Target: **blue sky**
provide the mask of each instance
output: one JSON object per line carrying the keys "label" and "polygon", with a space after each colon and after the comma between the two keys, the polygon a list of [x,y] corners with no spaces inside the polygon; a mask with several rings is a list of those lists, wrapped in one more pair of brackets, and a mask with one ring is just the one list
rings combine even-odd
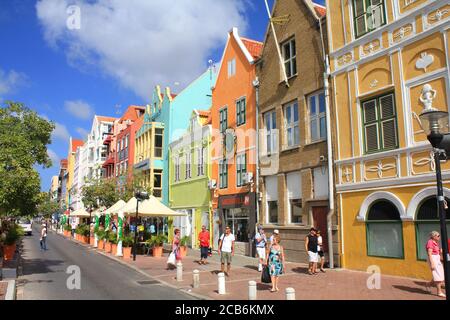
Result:
{"label": "blue sky", "polygon": [[[177,0],[134,0],[135,8],[131,6],[130,1],[114,0],[1,0],[0,5],[0,40],[3,45],[0,56],[0,100],[20,101],[57,124],[57,129],[53,134],[49,152],[55,161],[52,169],[40,169],[42,190],[48,190],[52,176],[58,173],[59,159],[66,158],[68,150],[68,137],[83,138],[90,129],[93,115],[118,116],[131,104],[146,105],[154,85],[170,86],[176,93],[205,69],[209,59],[219,62],[226,39],[226,32],[234,26],[238,26],[242,36],[262,41],[266,30],[268,18],[263,1],[231,0],[218,2],[214,0],[196,0],[192,2]],[[75,11],[67,11],[68,6],[76,4],[80,10],[80,29],[68,30],[66,22],[69,17],[77,17]],[[176,4],[167,9],[169,2]]]}

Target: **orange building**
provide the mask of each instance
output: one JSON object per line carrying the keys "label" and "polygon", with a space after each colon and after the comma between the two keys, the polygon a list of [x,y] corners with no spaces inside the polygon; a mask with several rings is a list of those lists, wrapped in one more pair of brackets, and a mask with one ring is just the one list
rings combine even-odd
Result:
{"label": "orange building", "polygon": [[213,133],[212,138],[212,180],[209,185],[213,191],[212,195],[214,238],[214,246],[217,247],[219,235],[223,232],[226,225],[230,226],[232,231],[236,238],[236,253],[250,255],[252,251],[249,240],[253,236],[257,216],[256,207],[254,178],[256,174],[256,106],[255,93],[252,83],[255,78],[255,62],[262,49],[262,43],[252,40],[240,37],[237,28],[233,28],[228,35],[228,40],[225,47],[220,68],[215,85],[212,92],[212,105],[211,112]]}

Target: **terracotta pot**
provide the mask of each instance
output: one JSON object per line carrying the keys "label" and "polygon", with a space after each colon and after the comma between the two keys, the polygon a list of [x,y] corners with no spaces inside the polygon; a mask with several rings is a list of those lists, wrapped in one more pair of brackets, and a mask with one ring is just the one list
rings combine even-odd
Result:
{"label": "terracotta pot", "polygon": [[104,250],[104,241],[102,240],[98,240],[98,247],[96,247],[100,250]]}
{"label": "terracotta pot", "polygon": [[181,257],[186,257],[187,253],[187,246],[180,246],[180,253]]}
{"label": "terracotta pot", "polygon": [[114,257],[117,253],[117,244],[111,244],[111,252],[113,256],[114,254]]}
{"label": "terracotta pot", "polygon": [[163,251],[163,247],[161,246],[154,246],[152,252],[152,256],[155,257],[162,257]]}
{"label": "terracotta pot", "polygon": [[123,259],[127,259],[127,260],[131,259],[131,249],[133,248],[129,247],[123,247]]}
{"label": "terracotta pot", "polygon": [[90,245],[94,245],[95,241],[95,237],[90,237],[90,242],[89,240]]}
{"label": "terracotta pot", "polygon": [[105,242],[105,252],[107,253],[111,253],[111,248],[112,250],[111,243],[109,242]]}
{"label": "terracotta pot", "polygon": [[12,260],[14,257],[15,252],[16,248],[16,244],[12,244],[14,245],[4,245],[3,248],[3,258],[5,261],[10,260]]}
{"label": "terracotta pot", "polygon": [[83,241],[85,244],[89,244],[89,237],[87,236],[83,236]]}
{"label": "terracotta pot", "polygon": [[79,234],[75,234],[75,239],[76,241],[80,241],[80,235]]}

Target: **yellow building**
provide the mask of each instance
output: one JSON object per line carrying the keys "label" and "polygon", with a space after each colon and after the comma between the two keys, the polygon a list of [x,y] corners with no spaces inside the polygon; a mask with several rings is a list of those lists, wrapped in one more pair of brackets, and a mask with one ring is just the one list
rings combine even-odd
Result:
{"label": "yellow building", "polygon": [[76,151],[78,147],[80,147],[84,144],[83,140],[78,139],[74,139],[70,136],[69,145],[68,155],[67,159],[68,163],[66,175],[67,176],[66,189],[67,191],[65,197],[65,202],[67,205],[67,207],[70,207],[72,203],[72,196],[74,192],[72,190],[74,178],[75,156]]}
{"label": "yellow building", "polygon": [[[421,127],[419,116],[425,106],[430,104],[437,109],[449,111],[449,46],[450,6],[447,0],[327,0],[327,23],[329,38],[332,92],[335,136],[336,194],[340,220],[341,266],[351,269],[366,270],[370,266],[378,266],[382,273],[429,279],[431,275],[426,260],[425,244],[431,230],[440,230],[437,218],[435,165],[431,151],[431,147]],[[450,161],[442,163],[445,196],[450,199]]]}

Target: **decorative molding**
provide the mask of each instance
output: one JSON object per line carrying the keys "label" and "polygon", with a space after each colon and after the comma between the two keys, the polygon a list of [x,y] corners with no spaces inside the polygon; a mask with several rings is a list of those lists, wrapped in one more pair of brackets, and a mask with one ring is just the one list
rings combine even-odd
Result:
{"label": "decorative molding", "polygon": [[377,87],[377,86],[379,82],[377,79],[373,79],[369,85],[370,88],[374,88]]}
{"label": "decorative molding", "polygon": [[338,58],[336,61],[337,63],[337,67],[340,68],[344,67],[345,66],[354,61],[353,52],[349,52],[339,57]]}
{"label": "decorative molding", "polygon": [[434,60],[434,56],[431,54],[429,54],[425,51],[421,53],[419,58],[417,60],[415,65],[417,69],[423,69],[425,73],[426,72],[428,67],[433,64]]}
{"label": "decorative molding", "polygon": [[[382,159],[380,159],[377,164],[378,165],[367,167],[366,168],[365,172],[372,172],[370,173],[376,172],[378,177],[381,179],[383,179],[383,172],[386,171],[397,168],[396,167],[396,165],[391,163],[389,164],[383,164]],[[367,178],[367,176],[366,175],[365,178],[367,180],[371,180]]]}
{"label": "decorative molding", "polygon": [[448,4],[446,5],[441,7],[437,9],[432,10],[427,13],[423,15],[423,19],[424,29],[425,30],[440,24],[447,20],[450,16],[450,5]]}
{"label": "decorative molding", "polygon": [[382,39],[381,38],[377,38],[365,44],[360,47],[360,55],[363,57],[371,55],[383,49],[382,43]]}
{"label": "decorative molding", "polygon": [[406,217],[406,212],[405,207],[402,201],[394,194],[390,192],[382,191],[376,191],[367,196],[362,203],[356,219],[361,222],[367,221],[367,215],[370,208],[373,203],[378,200],[387,200],[391,202],[397,209],[402,220]]}
{"label": "decorative molding", "polygon": [[[413,163],[413,166],[417,166],[421,167],[427,165],[429,165],[430,171],[434,172],[436,169],[436,165],[433,152],[430,152],[430,153],[428,157],[421,158]],[[421,173],[416,173],[414,172],[414,168],[412,168],[412,172],[415,176],[416,175]],[[411,154],[411,158],[414,154],[416,154],[418,153],[415,153]]]}
{"label": "decorative molding", "polygon": [[[415,194],[410,201],[406,211],[406,217],[411,221],[415,221],[416,219],[416,213],[419,206],[423,201],[424,200],[437,194],[437,190],[435,186],[431,187],[428,187],[424,189],[423,189]],[[450,198],[450,189],[444,187],[443,190],[444,196]]]}
{"label": "decorative molding", "polygon": [[392,45],[398,43],[411,36],[415,35],[415,28],[413,23],[412,22],[402,26],[399,28],[394,30],[389,34],[390,38],[390,44]]}

